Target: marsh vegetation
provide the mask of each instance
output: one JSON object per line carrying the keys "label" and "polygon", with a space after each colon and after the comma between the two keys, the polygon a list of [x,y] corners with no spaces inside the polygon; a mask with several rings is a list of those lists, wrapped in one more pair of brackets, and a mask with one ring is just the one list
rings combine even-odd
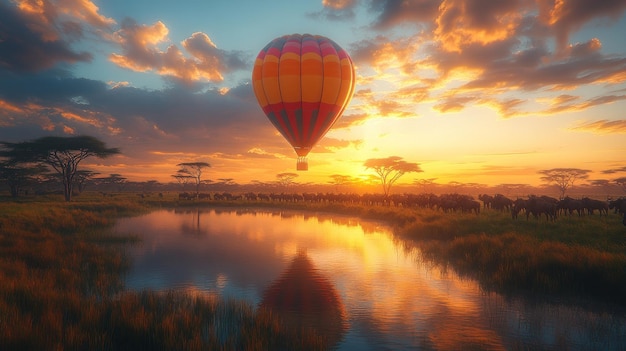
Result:
{"label": "marsh vegetation", "polygon": [[71,203],[52,201],[0,202],[0,345],[9,350],[171,350],[240,349],[261,350],[281,348],[288,349],[325,349],[323,340],[309,332],[289,329],[268,312],[238,301],[222,301],[184,293],[132,292],[124,291],[123,276],[130,263],[123,253],[123,246],[134,243],[137,238],[113,236],[108,230],[117,216],[143,213],[149,208],[135,201],[118,199],[114,201],[78,201]]}

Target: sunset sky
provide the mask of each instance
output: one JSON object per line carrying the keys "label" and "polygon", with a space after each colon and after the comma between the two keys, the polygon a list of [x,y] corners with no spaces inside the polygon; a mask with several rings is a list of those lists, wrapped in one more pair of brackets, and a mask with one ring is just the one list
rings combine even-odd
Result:
{"label": "sunset sky", "polygon": [[275,181],[277,173],[296,172],[296,154],[263,114],[251,89],[251,73],[256,55],[269,41],[284,34],[307,33],[328,36],[344,48],[353,59],[357,76],[355,94],[348,108],[325,138],[309,154],[309,172],[298,172],[297,182],[329,183],[333,174],[361,177],[373,173],[362,166],[366,159],[399,156],[410,162],[419,163],[423,172],[405,175],[400,182],[434,178],[437,183],[460,182],[493,185],[508,183],[540,184],[539,170],[556,167],[591,169],[590,179],[614,179],[626,175],[626,0],[319,0],[315,1],[201,0],[165,1],[139,0],[0,0],[0,141],[18,142],[45,136],[92,135],[123,151],[120,155],[103,160],[87,159],[82,166],[105,175],[116,173],[135,181],[156,180],[169,183],[181,162],[210,162],[205,179],[231,178],[238,183]]}

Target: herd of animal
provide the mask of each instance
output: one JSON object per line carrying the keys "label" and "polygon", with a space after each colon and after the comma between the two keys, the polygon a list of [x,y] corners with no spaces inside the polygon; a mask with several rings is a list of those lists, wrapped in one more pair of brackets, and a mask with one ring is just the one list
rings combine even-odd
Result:
{"label": "herd of animal", "polygon": [[479,214],[481,209],[491,209],[511,213],[513,219],[517,219],[521,215],[525,215],[527,221],[531,216],[537,219],[544,217],[551,222],[561,215],[566,216],[576,215],[580,216],[598,214],[608,216],[609,212],[619,213],[624,216],[623,222],[626,226],[626,197],[604,201],[585,197],[578,199],[567,197],[560,200],[552,197],[531,195],[524,198],[511,199],[501,194],[491,195],[483,194],[478,196],[478,201],[469,195],[456,194],[445,194],[439,195],[427,193],[415,194],[394,194],[386,196],[382,194],[305,193],[283,193],[277,194],[255,193],[251,192],[236,195],[226,192],[212,194],[206,193],[179,193],[179,200],[207,199],[231,201],[232,200],[325,203],[338,203],[423,208],[429,208],[446,212],[462,212]]}

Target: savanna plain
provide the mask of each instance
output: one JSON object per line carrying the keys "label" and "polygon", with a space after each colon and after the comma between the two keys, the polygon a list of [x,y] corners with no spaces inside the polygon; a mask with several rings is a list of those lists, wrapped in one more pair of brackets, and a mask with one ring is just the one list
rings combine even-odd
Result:
{"label": "savanna plain", "polygon": [[478,215],[472,212],[448,212],[427,208],[328,202],[290,202],[237,199],[233,200],[182,200],[174,193],[141,197],[134,193],[121,193],[112,198],[85,192],[70,202],[64,202],[60,196],[35,196],[16,200],[7,196],[0,198],[0,345],[6,350],[197,350],[204,349],[229,350],[304,349],[323,350],[328,346],[323,338],[310,331],[290,328],[270,312],[244,302],[211,298],[181,292],[129,291],[124,288],[124,274],[132,264],[123,249],[142,240],[139,236],[114,234],[111,229],[117,218],[140,215],[156,209],[196,206],[218,206],[260,208],[277,208],[349,215],[371,220],[379,220],[392,228],[397,240],[407,247],[419,247],[424,259],[478,281],[483,289],[507,295],[527,295],[543,300],[557,299],[573,304],[590,304],[608,311],[624,311],[626,307],[626,232],[621,216],[610,211],[607,215],[559,216],[556,220],[512,218],[510,212],[484,208]]}

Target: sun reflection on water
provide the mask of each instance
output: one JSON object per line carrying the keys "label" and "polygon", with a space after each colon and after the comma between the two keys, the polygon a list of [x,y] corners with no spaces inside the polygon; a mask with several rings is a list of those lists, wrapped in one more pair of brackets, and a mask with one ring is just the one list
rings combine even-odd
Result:
{"label": "sun reflection on water", "polygon": [[[409,349],[420,348],[442,350],[473,348],[492,350],[509,349],[513,347],[543,348],[591,346],[602,349],[611,349],[611,340],[626,335],[624,317],[615,321],[608,317],[564,307],[559,309],[504,298],[496,294],[483,292],[475,281],[459,277],[454,271],[421,261],[419,251],[409,248],[393,238],[390,229],[376,222],[363,221],[355,218],[311,213],[305,214],[288,211],[244,209],[186,209],[173,211],[158,211],[145,216],[120,220],[115,230],[122,232],[139,232],[143,234],[143,242],[132,249],[133,266],[127,280],[129,289],[183,289],[201,291],[229,298],[244,299],[256,306],[268,306],[277,303],[268,297],[268,291],[284,299],[280,292],[301,291],[292,300],[302,301],[308,297],[296,285],[327,292],[337,302],[339,314],[319,314],[313,317],[305,310],[296,311],[296,318],[320,318],[340,331],[331,334],[339,349]],[[308,302],[320,309],[320,303],[310,296]],[[597,330],[605,330],[600,341],[597,337]],[[298,280],[309,276],[309,282]]]}

